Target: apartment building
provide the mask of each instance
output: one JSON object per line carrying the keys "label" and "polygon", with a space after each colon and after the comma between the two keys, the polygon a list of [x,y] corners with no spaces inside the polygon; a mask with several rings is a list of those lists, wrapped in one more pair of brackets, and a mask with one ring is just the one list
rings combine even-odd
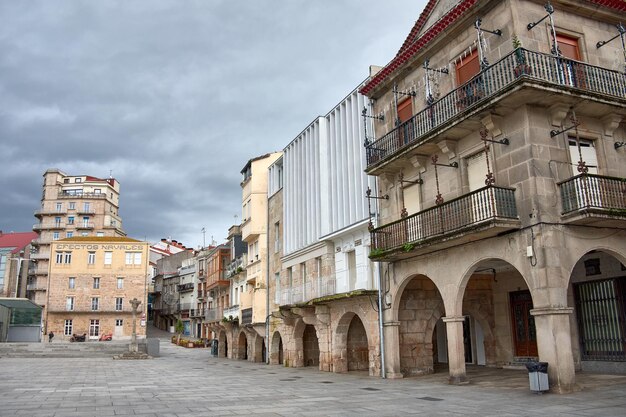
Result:
{"label": "apartment building", "polygon": [[33,276],[36,265],[34,260],[30,259],[32,248],[31,242],[38,236],[35,232],[4,233],[0,230],[0,297],[25,298],[29,277]]}
{"label": "apartment building", "polygon": [[369,113],[374,118],[375,139],[367,142],[366,172],[379,178],[380,217],[372,229],[370,258],[379,263],[385,278],[384,334],[387,377],[413,376],[444,369],[451,383],[467,383],[466,364],[493,366],[518,365],[535,358],[547,363],[551,390],[568,393],[576,388],[575,370],[626,372],[624,309],[626,249],[624,180],[626,176],[626,82],[623,44],[619,41],[626,3],[622,1],[586,1],[468,0],[446,2],[430,0],[391,63],[374,71],[360,91],[374,101]]}
{"label": "apartment building", "polygon": [[[191,335],[191,324],[188,319],[190,314],[189,310],[190,306],[181,304],[181,294],[180,290],[181,280],[181,271],[183,276],[187,276],[189,271],[188,268],[183,268],[183,263],[195,257],[195,252],[189,248],[160,258],[156,262],[156,275],[154,279],[154,285],[155,291],[152,305],[154,325],[159,329],[168,331],[174,334],[176,322],[184,316],[188,323],[183,332],[187,335]],[[190,292],[187,289],[183,291],[187,295]],[[185,263],[186,267],[191,264]]]}
{"label": "apartment building", "polygon": [[363,146],[368,125],[371,133],[371,120],[362,113],[368,102],[355,88],[325,115],[317,118],[284,148],[282,158],[270,166],[270,241],[273,245],[270,255],[270,272],[275,274],[272,291],[274,305],[279,308],[273,312],[270,329],[270,362],[296,367],[313,366],[325,371],[344,372],[352,370],[367,371],[372,375],[380,375],[380,358],[377,304],[377,282],[373,264],[370,260],[369,212],[374,209],[368,206],[367,189],[375,187],[375,182],[365,174],[365,150]]}
{"label": "apartment building", "polygon": [[137,316],[137,336],[145,336],[145,322],[147,310],[147,296],[149,243],[125,237],[88,237],[66,238],[51,242],[50,246],[52,257],[50,264],[46,304],[46,333],[53,331],[57,340],[69,340],[72,335],[86,333],[89,340],[96,340],[103,334],[112,334],[114,339],[128,339],[132,333],[132,309],[130,301],[134,299],[141,301]]}
{"label": "apartment building", "polygon": [[75,237],[121,237],[125,236],[119,211],[119,200],[120,184],[115,178],[102,179],[87,175],[69,175],[57,169],[48,169],[43,176],[41,207],[34,213],[39,222],[33,226],[33,230],[39,234],[33,243],[37,250],[31,257],[37,262],[33,277],[29,278],[27,286],[27,297],[39,305],[45,306],[47,281],[51,253],[50,248],[51,243],[59,239]]}
{"label": "apartment building", "polygon": [[203,273],[204,281],[201,287],[202,294],[206,304],[206,309],[204,319],[205,328],[203,333],[204,337],[210,338],[214,338],[224,317],[223,312],[229,307],[231,302],[230,295],[230,282],[226,275],[226,270],[227,266],[230,261],[230,246],[223,244],[214,247],[210,247],[198,261]]}

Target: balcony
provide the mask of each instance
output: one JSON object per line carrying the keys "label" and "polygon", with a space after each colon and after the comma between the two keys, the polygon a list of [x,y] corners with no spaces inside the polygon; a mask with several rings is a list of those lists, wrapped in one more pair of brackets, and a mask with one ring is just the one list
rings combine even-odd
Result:
{"label": "balcony", "polygon": [[322,277],[315,281],[304,283],[306,284],[280,290],[278,293],[276,302],[280,305],[291,305],[304,303],[323,297],[336,294],[336,282],[334,277]]}
{"label": "balcony", "polygon": [[33,240],[32,243],[35,246],[45,245],[49,245],[51,243],[52,239],[50,238],[43,238],[39,237],[39,238]]}
{"label": "balcony", "polygon": [[[442,131],[462,122],[464,118],[487,106],[492,106],[494,102],[503,100],[509,93],[525,84],[548,91],[553,96],[555,88],[579,95],[591,100],[586,104],[590,106],[594,100],[602,105],[609,104],[616,99],[626,105],[626,74],[576,61],[541,53],[533,52],[520,48],[515,50],[484,70],[467,82],[435,102],[380,138],[366,145],[367,172],[374,175],[377,170],[392,161],[396,157],[423,144],[442,133]],[[522,99],[543,101],[543,97],[536,95],[522,95],[518,94]],[[521,103],[508,103],[515,106]],[[599,108],[593,111],[602,113]]]}
{"label": "balcony", "polygon": [[202,308],[196,308],[198,309],[194,309],[190,310],[190,317],[199,318],[200,318],[204,317],[206,313],[206,309]]}
{"label": "balcony", "polygon": [[51,210],[41,209],[35,211],[34,214],[35,217],[40,218],[43,216],[48,215],[57,215],[57,216],[61,215],[65,215],[67,212],[67,210]]}
{"label": "balcony", "polygon": [[40,223],[33,225],[32,229],[35,231],[45,230],[64,229],[66,225],[62,222],[54,222],[52,223]]}
{"label": "balcony", "polygon": [[234,305],[223,310],[223,318],[230,319],[238,318],[239,316],[239,305]]}
{"label": "balcony", "polygon": [[248,261],[247,253],[241,255],[235,259],[228,265],[226,269],[226,273],[227,277],[231,278],[245,271]]}
{"label": "balcony", "polygon": [[106,199],[106,193],[95,193],[73,192],[66,192],[62,191],[58,193],[58,199],[79,199],[83,198],[94,199]]}
{"label": "balcony", "polygon": [[392,261],[416,256],[435,249],[442,249],[455,245],[494,236],[506,231],[518,229],[520,225],[516,207],[514,189],[494,186],[488,186],[473,192],[374,229],[371,231],[372,249],[370,257],[373,261]]}
{"label": "balcony", "polygon": [[91,222],[76,222],[75,225],[76,229],[81,230],[83,229],[88,230],[94,229],[94,224]]}
{"label": "balcony", "polygon": [[26,289],[28,291],[46,291],[46,288],[39,284],[27,284]]}
{"label": "balcony", "polygon": [[208,322],[216,322],[221,321],[223,316],[222,313],[222,308],[217,307],[219,308],[210,308],[206,310],[205,320]]}
{"label": "balcony", "polygon": [[94,209],[86,208],[77,208],[76,211],[77,214],[84,215],[95,215],[96,213]]}
{"label": "balcony", "polygon": [[50,258],[50,254],[48,253],[34,253],[30,255],[30,259],[33,260],[47,260]]}
{"label": "balcony", "polygon": [[248,324],[252,324],[253,314],[253,310],[252,308],[248,308],[246,309],[242,309],[241,312],[241,324],[244,325]]}
{"label": "balcony", "polygon": [[195,288],[195,284],[193,283],[183,283],[185,284],[181,284],[177,285],[178,291],[179,292],[187,292],[191,291]]}
{"label": "balcony", "polygon": [[619,178],[587,174],[582,174],[558,183],[561,198],[562,210],[562,218],[565,223],[591,225],[603,227],[623,227],[626,220],[626,178]]}

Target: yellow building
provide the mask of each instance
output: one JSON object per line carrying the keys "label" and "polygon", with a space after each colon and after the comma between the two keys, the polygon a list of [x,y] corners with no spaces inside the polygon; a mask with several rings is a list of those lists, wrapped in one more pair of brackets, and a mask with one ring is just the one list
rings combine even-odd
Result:
{"label": "yellow building", "polygon": [[130,301],[135,298],[141,302],[137,314],[137,336],[145,336],[145,319],[147,300],[147,282],[149,259],[149,243],[125,237],[74,237],[51,242],[51,249],[45,318],[46,324],[46,333],[54,332],[56,340],[69,340],[72,334],[87,334],[89,339],[96,340],[103,334],[112,334],[114,339],[130,338],[132,330],[132,309]]}

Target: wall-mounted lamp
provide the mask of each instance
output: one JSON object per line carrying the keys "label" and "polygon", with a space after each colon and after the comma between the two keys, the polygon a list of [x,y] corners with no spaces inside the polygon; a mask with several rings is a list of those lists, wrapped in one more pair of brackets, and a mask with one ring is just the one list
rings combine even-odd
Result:
{"label": "wall-mounted lamp", "polygon": [[622,147],[626,146],[626,142],[615,142],[614,145],[614,147],[616,150]]}

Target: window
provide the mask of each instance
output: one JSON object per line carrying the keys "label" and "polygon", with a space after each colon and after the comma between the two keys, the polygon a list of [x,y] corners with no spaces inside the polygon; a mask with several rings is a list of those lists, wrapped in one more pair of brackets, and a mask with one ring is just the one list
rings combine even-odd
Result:
{"label": "window", "polygon": [[111,265],[112,263],[112,252],[108,251],[104,253],[104,265]]}
{"label": "window", "polygon": [[600,265],[600,261],[599,257],[594,259],[589,259],[584,261],[585,270],[586,276],[597,275],[601,274]]}
{"label": "window", "polygon": [[96,235],[98,237],[104,237],[104,232],[97,232]]}
{"label": "window", "polygon": [[73,323],[72,319],[66,319],[64,325],[64,335],[66,336],[70,336],[74,333],[72,331],[73,329]]}
{"label": "window", "polygon": [[412,105],[412,101],[410,97],[398,103],[397,112],[397,116],[400,123],[406,122],[408,120],[413,116]]}
{"label": "window", "polygon": [[274,226],[274,249],[275,253],[279,252],[280,250],[280,226],[279,222],[276,222]]}
{"label": "window", "polygon": [[126,262],[125,260],[126,265],[140,265],[141,263],[141,252],[127,252],[125,253],[126,257]]}
{"label": "window", "polygon": [[81,232],[81,236],[83,236],[84,237],[89,235],[88,232]]}
{"label": "window", "polygon": [[69,216],[68,219],[68,225],[73,225],[75,220],[74,216]]}
{"label": "window", "polygon": [[349,283],[349,291],[356,289],[357,282],[356,259],[356,255],[355,251],[351,251],[347,253],[348,275]]}
{"label": "window", "polygon": [[572,172],[576,175],[578,174],[577,167],[578,162],[581,156],[586,165],[589,169],[588,173],[598,175],[598,164],[597,155],[593,141],[581,139],[579,140],[580,146],[580,155],[579,155],[577,143],[575,138],[571,137],[569,139],[569,148],[572,167]]}
{"label": "window", "polygon": [[63,252],[56,252],[56,264],[62,264],[63,262]]}
{"label": "window", "polygon": [[118,297],[116,298],[115,309],[117,311],[122,311],[123,307],[123,299],[122,297]]}
{"label": "window", "polygon": [[304,263],[299,264],[302,266],[300,267],[301,273],[302,285],[303,301],[307,299],[308,294],[307,293],[307,272],[306,263],[302,262]]}
{"label": "window", "polygon": [[66,233],[66,238],[70,238],[73,237],[73,232],[71,231],[67,232]]}
{"label": "window", "polygon": [[279,273],[275,273],[275,303],[277,304],[281,304],[281,296],[280,279],[280,275]]}
{"label": "window", "polygon": [[117,278],[117,289],[123,289],[124,278]]}
{"label": "window", "polygon": [[75,210],[75,202],[70,202],[68,203],[69,207],[67,207],[71,210]]}
{"label": "window", "polygon": [[86,216],[82,218],[83,222],[83,226],[85,227],[89,227],[89,218],[90,217]]}
{"label": "window", "polygon": [[81,183],[82,181],[82,179],[80,178],[75,178],[75,183]]}
{"label": "window", "polygon": [[75,287],[75,278],[73,277],[69,277],[68,280],[68,288],[70,289],[74,289]]}
{"label": "window", "polygon": [[91,321],[90,319],[89,336],[91,337],[95,337],[99,336],[99,320],[97,319],[92,319]]}
{"label": "window", "polygon": [[55,227],[60,227],[61,225],[61,217],[55,217]]}
{"label": "window", "polygon": [[91,251],[89,252],[88,253],[88,264],[92,265],[95,264],[96,258],[96,253]]}
{"label": "window", "polygon": [[90,203],[88,202],[84,202],[83,206],[84,212],[90,212]]}
{"label": "window", "polygon": [[62,203],[56,203],[56,211],[58,212],[62,212]]}
{"label": "window", "polygon": [[93,311],[97,311],[99,308],[99,298],[97,297],[93,297],[91,300],[91,310]]}
{"label": "window", "polygon": [[73,311],[74,309],[74,297],[67,297],[66,300],[66,310],[69,311]]}
{"label": "window", "polygon": [[71,257],[72,253],[70,252],[64,252],[64,263],[69,264],[71,263]]}
{"label": "window", "polygon": [[123,325],[123,319],[116,319],[115,324],[116,327],[122,327]]}
{"label": "window", "polygon": [[93,289],[99,289],[100,287],[100,278],[98,277],[94,277],[93,280]]}
{"label": "window", "polygon": [[59,232],[53,232],[53,240],[57,240],[61,237],[60,236]]}

